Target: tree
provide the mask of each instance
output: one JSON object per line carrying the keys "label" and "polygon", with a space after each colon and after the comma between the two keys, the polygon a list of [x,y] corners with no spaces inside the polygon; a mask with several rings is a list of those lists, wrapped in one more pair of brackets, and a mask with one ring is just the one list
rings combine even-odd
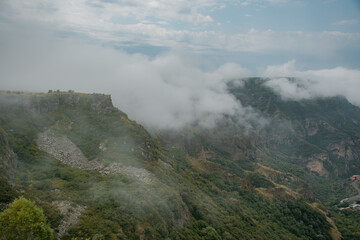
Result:
{"label": "tree", "polygon": [[208,227],[202,229],[201,232],[202,236],[203,234],[203,239],[208,240],[220,240],[221,238],[220,236],[214,228],[210,226],[206,226]]}
{"label": "tree", "polygon": [[34,202],[27,199],[23,197],[19,197],[12,202],[7,209],[0,214],[0,239],[3,240],[44,240],[53,239],[53,234],[51,229],[46,222],[46,218],[41,209],[36,206]]}

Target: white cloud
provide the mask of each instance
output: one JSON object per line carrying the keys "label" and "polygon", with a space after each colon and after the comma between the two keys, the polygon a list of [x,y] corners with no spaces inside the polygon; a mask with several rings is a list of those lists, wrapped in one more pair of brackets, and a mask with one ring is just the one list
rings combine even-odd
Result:
{"label": "white cloud", "polygon": [[190,22],[197,24],[212,22],[211,16],[201,14],[199,10],[217,5],[216,1],[210,0],[197,0],[193,1],[187,0],[175,1],[155,0],[151,1],[135,0],[130,1],[126,0],[113,1],[91,0],[79,0],[75,1],[65,0],[56,0],[52,1],[46,0],[30,0],[26,1],[16,0],[5,0],[2,4],[7,7],[8,17],[21,17],[25,19],[34,19],[46,21],[57,22],[62,21],[64,25],[78,25],[87,24],[96,26],[112,22],[112,18],[125,18],[130,17],[135,18],[138,22],[151,18],[161,19],[163,21],[172,21],[170,20]]}
{"label": "white cloud", "polygon": [[74,90],[84,92],[98,92],[112,94],[114,104],[127,113],[132,118],[148,127],[163,128],[179,128],[195,122],[204,127],[212,127],[225,115],[237,115],[241,124],[247,124],[245,119],[251,118],[252,110],[244,107],[232,95],[227,92],[226,83],[229,79],[249,76],[250,72],[236,63],[228,63],[212,71],[204,71],[197,67],[191,57],[180,57],[176,54],[170,53],[152,58],[137,54],[129,54],[109,48],[87,44],[83,42],[58,38],[38,29],[28,28],[19,31],[10,29],[0,31],[1,36],[0,53],[0,85],[2,89],[34,91],[45,91],[49,89]]}
{"label": "white cloud", "polygon": [[259,4],[265,3],[276,4],[284,4],[289,2],[289,0],[246,0],[241,2],[241,5],[246,6],[248,6],[254,3]]}
{"label": "white cloud", "polygon": [[274,31],[270,29],[265,31],[259,31],[255,29],[251,29],[248,33],[240,33],[232,35],[228,35],[215,32],[205,32],[201,34],[197,33],[192,36],[192,42],[196,43],[198,42],[205,43],[210,47],[217,49],[232,51],[263,52],[277,52],[281,51],[296,54],[305,54],[313,56],[326,56],[339,50],[348,49],[360,49],[360,45],[356,44],[360,42],[360,33],[324,32],[317,32],[309,33],[298,31],[290,31],[284,32]]}
{"label": "white cloud", "polygon": [[[136,0],[132,1],[124,0],[115,1],[83,0],[74,1],[66,0],[29,0],[25,1],[19,0],[5,0],[0,2],[0,17],[11,22],[45,26],[55,32],[78,34],[93,40],[108,43],[114,43],[118,46],[139,45],[148,45],[166,47],[183,47],[194,50],[204,50],[212,49],[217,50],[255,52],[276,52],[280,51],[297,54],[308,54],[312,56],[326,56],[339,50],[360,50],[360,33],[324,32],[314,32],[288,31],[282,32],[269,30],[265,31],[259,31],[253,30],[246,33],[236,33],[230,34],[219,31],[207,30],[206,24],[213,22],[212,17],[201,13],[203,9],[220,7],[225,3],[220,3],[214,0],[195,0],[167,1],[163,0],[153,1]],[[184,27],[174,27],[172,22],[182,22]],[[279,0],[270,0],[274,3],[280,3],[285,1]],[[246,4],[252,1],[244,1],[240,4]],[[193,27],[185,27],[193,24]]]}
{"label": "white cloud", "polygon": [[351,25],[359,23],[359,21],[355,19],[350,19],[352,20],[341,20],[333,23],[332,25]]}
{"label": "white cloud", "polygon": [[264,0],[270,3],[276,4],[280,4],[287,3],[290,1],[288,0]]}
{"label": "white cloud", "polygon": [[[285,65],[273,66],[269,66],[263,74],[263,77],[267,77],[271,79],[267,84],[282,95],[286,99],[306,99],[318,97],[328,97],[340,95],[344,96],[354,105],[360,106],[360,70],[347,69],[343,67],[338,67],[330,69],[300,71],[296,69],[294,60],[284,64]],[[298,78],[294,81],[283,77],[293,77]]]}

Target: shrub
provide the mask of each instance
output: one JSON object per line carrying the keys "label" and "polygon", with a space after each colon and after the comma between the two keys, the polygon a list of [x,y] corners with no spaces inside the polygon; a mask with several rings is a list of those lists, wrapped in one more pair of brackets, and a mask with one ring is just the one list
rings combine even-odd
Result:
{"label": "shrub", "polygon": [[47,224],[45,216],[42,210],[36,206],[34,202],[26,199],[23,196],[14,200],[4,212],[0,213],[0,239],[10,239],[8,240],[17,239],[33,239],[44,240],[53,239],[53,234],[51,228]]}

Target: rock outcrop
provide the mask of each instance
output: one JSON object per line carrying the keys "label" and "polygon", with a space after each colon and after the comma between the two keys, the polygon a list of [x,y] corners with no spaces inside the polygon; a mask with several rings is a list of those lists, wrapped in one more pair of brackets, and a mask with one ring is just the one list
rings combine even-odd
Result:
{"label": "rock outcrop", "polygon": [[56,206],[60,212],[64,217],[63,219],[58,227],[58,239],[65,235],[69,228],[77,223],[81,214],[85,209],[85,207],[77,205],[73,206],[70,202],[66,201],[55,201],[51,203],[53,204],[52,205]]}
{"label": "rock outcrop", "polygon": [[113,162],[109,164],[105,164],[104,160],[96,159],[92,160],[88,160],[81,151],[67,136],[60,134],[54,133],[51,129],[47,129],[47,130],[39,134],[36,142],[40,150],[48,153],[63,163],[69,166],[85,170],[95,170],[105,175],[110,174],[121,174],[126,176],[130,178],[136,179],[145,183],[150,183],[153,178],[150,172],[145,169],[122,165],[121,163]]}
{"label": "rock outcrop", "polygon": [[46,94],[42,96],[41,95],[33,96],[31,100],[31,107],[37,110],[37,112],[44,113],[55,111],[59,110],[60,108],[73,109],[81,108],[85,108],[91,111],[100,113],[109,112],[114,109],[111,99],[110,95],[98,94],[90,94],[82,95],[77,93],[71,92],[60,92],[58,93]]}
{"label": "rock outcrop", "polygon": [[0,108],[20,108],[27,112],[44,113],[55,112],[61,109],[78,109],[82,108],[93,112],[102,113],[106,113],[115,110],[110,95],[100,94],[86,94],[76,93],[72,91],[67,92],[58,92],[38,94],[24,93],[12,93],[2,94],[0,97]]}

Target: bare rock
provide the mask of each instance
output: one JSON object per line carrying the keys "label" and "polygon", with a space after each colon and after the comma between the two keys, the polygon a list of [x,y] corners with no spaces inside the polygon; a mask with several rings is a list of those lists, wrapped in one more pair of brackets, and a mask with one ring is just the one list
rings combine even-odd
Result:
{"label": "bare rock", "polygon": [[129,166],[123,166],[123,164],[114,162],[114,163],[107,164],[102,160],[96,159],[89,161],[80,150],[66,135],[56,134],[49,129],[42,133],[38,134],[37,142],[38,148],[50,154],[63,163],[69,166],[85,170],[95,170],[105,175],[110,174],[121,174],[134,179],[139,180],[145,183],[151,183],[154,178],[150,172],[145,169]]}
{"label": "bare rock", "polygon": [[51,203],[53,204],[52,205],[57,207],[58,208],[60,212],[64,217],[60,224],[58,228],[58,239],[65,235],[69,228],[77,223],[81,214],[85,209],[85,207],[77,205],[71,205],[70,202],[66,201],[55,201]]}
{"label": "bare rock", "polygon": [[325,169],[323,163],[329,161],[329,158],[327,154],[323,153],[319,154],[317,154],[310,157],[309,160],[310,160],[307,164],[306,166],[310,171],[318,173],[320,176],[324,176],[328,177],[329,176],[329,172]]}

